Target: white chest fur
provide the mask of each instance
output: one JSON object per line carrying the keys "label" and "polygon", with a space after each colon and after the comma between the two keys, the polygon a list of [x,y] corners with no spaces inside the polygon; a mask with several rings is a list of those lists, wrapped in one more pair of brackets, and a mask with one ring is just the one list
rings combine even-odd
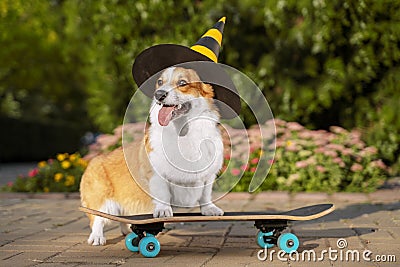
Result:
{"label": "white chest fur", "polygon": [[216,175],[222,167],[223,161],[223,144],[220,131],[217,126],[218,118],[216,112],[207,109],[207,103],[200,100],[188,115],[186,121],[188,126],[187,133],[181,137],[175,123],[172,121],[166,126],[162,126],[157,122],[158,105],[153,105],[150,117],[151,126],[149,130],[150,140],[152,150],[149,154],[149,159],[153,169],[154,174],[150,181],[150,192],[155,199],[178,206],[194,206],[199,203],[208,203],[211,199],[211,189]]}
{"label": "white chest fur", "polygon": [[219,129],[217,127],[216,122],[206,117],[200,118],[189,121],[188,131],[185,136],[179,136],[175,127],[173,124],[164,127],[157,125],[152,126],[150,130],[150,137],[151,145],[153,149],[150,153],[149,158],[154,171],[164,178],[173,183],[188,186],[199,186],[212,177],[219,171],[222,166],[223,160],[223,145]]}

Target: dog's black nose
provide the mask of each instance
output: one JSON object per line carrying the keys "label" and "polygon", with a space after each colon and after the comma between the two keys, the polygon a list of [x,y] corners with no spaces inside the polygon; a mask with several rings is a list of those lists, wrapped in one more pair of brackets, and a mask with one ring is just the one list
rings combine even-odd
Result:
{"label": "dog's black nose", "polygon": [[162,101],[167,97],[168,93],[167,91],[163,90],[156,90],[154,95],[156,100],[161,101]]}

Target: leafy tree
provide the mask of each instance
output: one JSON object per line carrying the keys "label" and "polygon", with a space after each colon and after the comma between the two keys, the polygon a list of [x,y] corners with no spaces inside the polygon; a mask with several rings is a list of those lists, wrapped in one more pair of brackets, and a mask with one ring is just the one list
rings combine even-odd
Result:
{"label": "leafy tree", "polygon": [[[233,66],[243,71],[258,84],[268,99],[275,116],[292,121],[298,121],[312,128],[324,128],[336,124],[349,128],[357,127],[365,129],[365,140],[378,146],[387,162],[400,164],[400,121],[396,108],[400,102],[400,86],[398,80],[400,53],[400,0],[337,0],[329,1],[265,0],[197,1],[152,0],[120,1],[116,0],[80,1],[75,0],[53,1],[41,0],[37,1],[5,0],[0,2],[0,61],[0,116],[34,120],[76,122],[85,127],[94,125],[103,131],[110,131],[122,121],[126,106],[136,89],[131,73],[131,68],[134,58],[144,49],[158,43],[172,43],[190,46],[218,19],[225,15],[227,19],[220,62]],[[246,110],[241,114],[247,126],[253,123],[250,112]]]}
{"label": "leafy tree", "polygon": [[[57,122],[67,121],[71,123],[86,114],[86,108],[83,103],[86,96],[84,88],[84,78],[81,73],[81,69],[77,68],[82,61],[77,49],[73,50],[65,44],[69,42],[63,31],[62,16],[60,16],[60,6],[48,1],[32,1],[12,0],[0,2],[0,43],[2,48],[0,52],[0,59],[2,63],[0,69],[0,115],[3,116],[34,121]],[[83,119],[79,124],[85,123]]]}

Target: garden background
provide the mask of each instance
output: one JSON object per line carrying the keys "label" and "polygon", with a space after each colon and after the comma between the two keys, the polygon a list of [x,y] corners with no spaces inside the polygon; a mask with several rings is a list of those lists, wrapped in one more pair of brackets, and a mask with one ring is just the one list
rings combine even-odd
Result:
{"label": "garden background", "polygon": [[[30,161],[42,161],[40,169],[30,175],[39,181],[40,187],[23,188],[27,191],[41,191],[60,182],[68,189],[74,175],[76,180],[85,165],[76,151],[86,152],[81,143],[86,132],[111,133],[121,124],[125,110],[131,97],[137,88],[131,76],[131,66],[134,59],[143,49],[158,43],[174,43],[190,46],[223,15],[227,20],[219,61],[243,72],[256,82],[266,97],[276,118],[280,118],[278,128],[278,158],[263,189],[338,191],[374,190],[388,177],[400,174],[400,116],[398,111],[400,100],[400,1],[390,0],[278,1],[251,0],[233,1],[171,1],[127,1],[107,0],[89,1],[63,0],[43,1],[5,0],[0,2],[0,84],[1,162]],[[246,109],[241,116],[248,128],[254,124],[250,112]],[[237,166],[250,174],[257,149],[248,166]],[[118,147],[118,140],[102,150]],[[42,185],[45,177],[51,185]],[[317,140],[329,140],[325,144]],[[236,190],[245,190],[240,185]]]}

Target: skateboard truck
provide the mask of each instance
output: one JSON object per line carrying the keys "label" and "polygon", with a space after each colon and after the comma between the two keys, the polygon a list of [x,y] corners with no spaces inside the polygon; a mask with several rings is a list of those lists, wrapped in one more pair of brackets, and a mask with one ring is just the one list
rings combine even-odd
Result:
{"label": "skateboard truck", "polygon": [[164,223],[162,222],[155,222],[157,223],[141,224],[132,224],[131,227],[132,232],[136,233],[138,235],[142,235],[144,232],[149,233],[155,236],[156,235],[161,232],[164,228]]}
{"label": "skateboard truck", "polygon": [[[256,220],[254,225],[259,231],[257,235],[257,244],[262,248],[270,248],[274,246],[275,245],[279,245],[279,244],[278,240],[282,232],[283,231],[289,226],[289,222],[286,220]],[[295,245],[293,241],[293,244],[291,244],[291,247]]]}

